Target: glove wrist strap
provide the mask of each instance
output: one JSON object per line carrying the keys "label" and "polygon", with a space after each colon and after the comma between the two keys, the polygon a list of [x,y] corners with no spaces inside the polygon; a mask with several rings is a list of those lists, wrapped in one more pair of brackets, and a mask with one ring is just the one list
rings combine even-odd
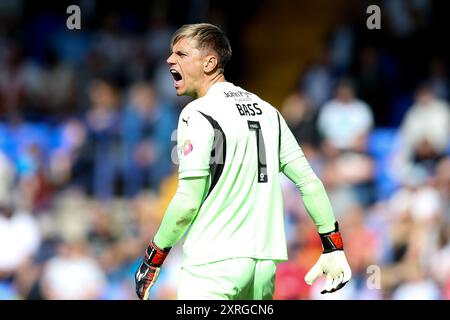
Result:
{"label": "glove wrist strap", "polygon": [[147,262],[148,263],[152,266],[156,267],[160,267],[163,263],[167,256],[171,248],[166,248],[162,249],[155,245],[153,241],[151,241],[146,251],[145,258]]}
{"label": "glove wrist strap", "polygon": [[323,249],[323,253],[327,253],[332,252],[338,250],[343,250],[343,243],[341,235],[339,231],[338,221],[335,224],[335,230],[334,230],[330,232],[321,234],[319,232],[319,235],[321,239]]}

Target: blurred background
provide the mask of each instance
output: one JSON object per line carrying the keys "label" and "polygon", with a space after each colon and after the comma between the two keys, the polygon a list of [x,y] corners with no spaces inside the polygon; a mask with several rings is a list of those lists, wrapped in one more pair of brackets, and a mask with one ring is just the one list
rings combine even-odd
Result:
{"label": "blurred background", "polygon": [[[281,174],[284,195],[289,261],[278,265],[275,299],[450,299],[450,106],[448,27],[449,1],[409,0],[362,1],[338,0],[293,1],[283,0],[216,1],[210,0],[168,1],[44,1],[0,0],[0,299],[136,299],[133,276],[177,186],[177,167],[171,160],[178,115],[189,99],[176,97],[166,63],[172,33],[184,23],[208,22],[220,25],[229,37],[234,52],[226,71],[227,79],[261,96],[281,111],[318,176],[322,179],[343,232],[346,252],[354,277],[341,291],[325,296],[319,294],[322,281],[309,288],[302,279],[321,253],[320,241],[295,186]],[[166,261],[152,294],[152,299],[175,299],[182,249],[177,244]],[[66,8],[73,3],[81,7],[81,30],[68,30]],[[376,3],[381,9],[381,30],[368,30],[366,7]]]}

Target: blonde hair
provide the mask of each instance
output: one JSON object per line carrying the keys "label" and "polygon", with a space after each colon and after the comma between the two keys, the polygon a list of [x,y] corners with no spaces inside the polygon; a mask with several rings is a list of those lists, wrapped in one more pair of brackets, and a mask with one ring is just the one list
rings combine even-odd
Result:
{"label": "blonde hair", "polygon": [[218,67],[221,72],[223,72],[225,66],[232,54],[231,46],[228,39],[221,29],[214,25],[206,23],[199,23],[197,24],[186,24],[179,28],[173,35],[171,43],[171,47],[182,38],[188,38],[196,40],[199,48],[202,49],[213,49],[218,55]]}

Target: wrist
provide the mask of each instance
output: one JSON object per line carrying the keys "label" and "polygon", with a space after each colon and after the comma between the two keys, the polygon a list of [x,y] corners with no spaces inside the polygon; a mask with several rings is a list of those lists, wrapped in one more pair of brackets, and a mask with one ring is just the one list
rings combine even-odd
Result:
{"label": "wrist", "polygon": [[336,221],[334,230],[326,233],[319,233],[320,238],[322,243],[323,251],[323,253],[327,253],[332,252],[338,250],[343,250],[343,241],[339,230],[338,221],[337,223]]}
{"label": "wrist", "polygon": [[145,258],[146,262],[150,265],[154,267],[160,267],[163,263],[167,256],[170,251],[171,247],[162,249],[158,247],[154,242],[154,240],[152,240],[149,245],[146,251]]}

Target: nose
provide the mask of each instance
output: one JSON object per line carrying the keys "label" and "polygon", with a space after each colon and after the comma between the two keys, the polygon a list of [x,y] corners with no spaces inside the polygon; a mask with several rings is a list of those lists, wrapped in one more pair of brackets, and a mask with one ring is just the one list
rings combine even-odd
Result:
{"label": "nose", "polygon": [[175,63],[174,60],[174,54],[172,53],[167,59],[167,61],[166,59],[167,64],[171,65]]}

